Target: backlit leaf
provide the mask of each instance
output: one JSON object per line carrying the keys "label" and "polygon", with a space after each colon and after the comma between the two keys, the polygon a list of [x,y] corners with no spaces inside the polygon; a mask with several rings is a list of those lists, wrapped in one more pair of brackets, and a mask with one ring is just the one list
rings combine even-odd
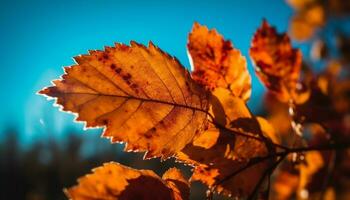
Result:
{"label": "backlit leaf", "polygon": [[321,153],[316,151],[311,151],[313,152],[307,152],[305,155],[305,159],[306,163],[301,165],[300,166],[300,178],[299,187],[301,188],[305,188],[311,181],[313,177],[324,165],[324,158],[323,158]]}
{"label": "backlit leaf", "polygon": [[93,170],[93,173],[78,179],[78,185],[65,190],[66,195],[71,199],[76,200],[90,200],[94,199],[109,200],[162,200],[166,199],[173,200],[184,200],[189,199],[189,183],[182,175],[180,171],[174,168],[170,169],[166,172],[164,174],[162,179],[150,170],[138,170],[127,167],[120,164],[111,162],[104,165]]}
{"label": "backlit leaf", "polygon": [[247,67],[246,59],[242,55],[239,50],[235,49],[230,41],[225,39],[215,30],[210,30],[205,26],[195,23],[189,36],[188,47],[189,55],[193,69],[192,76],[195,80],[209,89],[213,90],[218,87],[229,89],[233,95],[242,99],[247,100],[249,99],[251,92],[251,79]]}
{"label": "backlit leaf", "polygon": [[187,179],[185,179],[180,171],[176,168],[171,168],[163,174],[162,179],[166,181],[167,186],[171,189],[173,194],[174,200],[178,200],[189,199],[190,193],[190,185]]}
{"label": "backlit leaf", "polygon": [[300,178],[299,175],[299,171],[296,170],[291,167],[291,165],[286,165],[290,168],[286,168],[281,167],[278,172],[275,178],[275,180],[272,187],[272,195],[271,195],[273,200],[289,200],[297,190],[299,185]]}
{"label": "backlit leaf", "polygon": [[323,160],[328,156],[322,155],[323,152],[312,151],[306,152],[303,156],[303,161],[298,164],[287,162],[282,166],[277,174],[273,187],[273,192],[272,199],[280,200],[284,200],[290,199],[294,196],[299,197],[296,199],[318,199],[320,198],[312,198],[318,195],[318,191],[322,190],[324,186],[324,182],[327,177],[328,172],[324,165],[327,160]]}
{"label": "backlit leaf", "polygon": [[285,34],[278,34],[275,28],[272,27],[264,20],[260,28],[258,29],[253,38],[250,50],[250,55],[256,67],[256,72],[258,76],[268,89],[275,93],[280,100],[285,102],[292,99],[296,89],[302,62],[302,53],[297,49],[293,49],[289,37]]}
{"label": "backlit leaf", "polygon": [[309,6],[315,3],[316,1],[316,4],[318,0],[286,0],[287,3],[295,9],[297,10],[304,9]]}
{"label": "backlit leaf", "polygon": [[300,41],[305,41],[309,39],[314,35],[318,28],[320,28],[325,22],[325,11],[323,6],[319,5],[314,5],[307,8],[296,13],[292,18],[289,27],[289,32],[292,38],[297,40]]}
{"label": "backlit leaf", "polygon": [[62,79],[53,81],[53,86],[43,89],[40,93],[57,99],[56,103],[62,106],[63,111],[70,111],[79,115],[75,120],[86,122],[86,127],[105,127],[103,137],[111,138],[111,142],[126,142],[126,151],[147,151],[145,157],[161,156],[165,158],[171,156],[189,143],[205,124],[207,116],[207,93],[202,89],[191,79],[189,74],[176,59],[165,53],[151,43],[146,47],[131,41],[131,46],[117,43],[115,47],[106,47],[104,51],[90,51],[90,55],[83,55],[75,57],[77,64],[66,68]]}
{"label": "backlit leaf", "polygon": [[[262,118],[255,119],[250,113],[243,100],[233,96],[228,90],[218,88],[213,93],[214,97],[210,99],[212,107],[210,111],[215,116],[224,116],[223,119],[217,119],[219,124],[224,124],[227,129],[220,128],[210,124],[208,129],[194,139],[193,143],[188,145],[177,155],[177,159],[181,161],[195,166],[191,181],[200,181],[217,192],[227,195],[246,197],[251,194],[258,183],[258,181],[272,164],[275,159],[273,156],[269,158],[256,163],[244,169],[249,163],[257,161],[261,158],[266,156],[270,153],[274,152],[274,148],[269,146],[270,140],[264,141],[260,134],[262,134],[266,137],[274,137],[273,128]],[[215,102],[215,97],[218,102]]]}

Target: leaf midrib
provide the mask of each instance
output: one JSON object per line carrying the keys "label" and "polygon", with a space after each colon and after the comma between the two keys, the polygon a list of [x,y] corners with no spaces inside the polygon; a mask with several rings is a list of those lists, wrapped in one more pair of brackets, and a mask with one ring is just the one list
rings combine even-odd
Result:
{"label": "leaf midrib", "polygon": [[54,92],[49,94],[57,98],[63,94],[74,95],[80,95],[78,94],[85,95],[90,95],[103,96],[110,97],[121,98],[132,99],[147,102],[152,102],[156,103],[163,104],[180,107],[184,108],[198,111],[208,114],[208,111],[201,108],[176,103],[172,102],[164,101],[156,99],[148,99],[140,97],[132,96],[125,96],[113,94],[94,93],[80,92]]}

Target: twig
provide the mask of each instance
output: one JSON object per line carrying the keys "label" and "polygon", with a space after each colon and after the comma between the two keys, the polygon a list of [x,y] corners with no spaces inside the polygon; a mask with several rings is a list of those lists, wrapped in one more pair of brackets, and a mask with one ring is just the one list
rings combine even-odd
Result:
{"label": "twig", "polygon": [[333,150],[339,150],[343,149],[350,148],[350,143],[345,143],[341,144],[332,144],[321,146],[310,147],[292,148],[288,148],[288,150],[285,150],[281,152],[278,152],[270,154],[264,157],[257,157],[249,162],[243,167],[233,172],[219,181],[212,187],[212,192],[219,185],[229,180],[241,172],[251,167],[268,159],[275,157],[280,157],[278,161],[274,163],[275,164],[268,171],[267,169],[265,173],[269,172],[272,173],[273,171],[284,158],[291,153],[303,152],[312,151]]}
{"label": "twig", "polygon": [[247,199],[248,200],[253,200],[254,197],[257,193],[261,185],[266,177],[267,176],[272,173],[279,164],[285,157],[286,155],[282,156],[281,156],[278,161],[273,164],[270,168],[266,170],[259,180],[253,191]]}

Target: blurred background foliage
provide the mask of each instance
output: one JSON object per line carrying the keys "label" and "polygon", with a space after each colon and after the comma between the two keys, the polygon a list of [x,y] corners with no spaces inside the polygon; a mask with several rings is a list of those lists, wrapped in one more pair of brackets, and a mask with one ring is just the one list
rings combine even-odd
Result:
{"label": "blurred background foliage", "polygon": [[[62,66],[73,64],[71,57],[85,53],[90,49],[102,49],[104,45],[111,45],[116,41],[127,43],[131,40],[146,43],[151,40],[162,49],[177,57],[185,66],[189,66],[186,53],[187,36],[195,20],[211,28],[216,28],[227,38],[231,39],[236,48],[240,49],[247,58],[253,81],[252,97],[248,104],[255,114],[266,115],[262,100],[265,90],[254,74],[248,54],[251,37],[264,17],[280,31],[289,31],[296,46],[302,49],[305,65],[316,71],[322,71],[331,63],[337,63],[350,69],[350,22],[349,18],[350,4],[348,0],[287,0],[286,2],[278,0],[260,1],[256,0],[242,1],[114,1],[103,0],[73,1],[45,1],[41,0],[27,1],[16,0],[12,1],[0,0],[0,52],[2,56],[0,60],[0,178],[0,199],[26,199],[30,200],[51,199],[64,199],[62,188],[76,184],[76,179],[105,162],[114,161],[139,169],[153,169],[160,175],[171,166],[182,167],[190,177],[190,168],[175,162],[171,159],[160,165],[157,159],[143,161],[140,154],[122,152],[123,144],[110,145],[108,140],[99,138],[101,130],[83,130],[83,125],[72,123],[74,117],[66,113],[61,113],[43,98],[34,94],[40,89],[62,73]],[[205,188],[196,183],[191,199],[202,199],[205,194]],[[343,71],[344,77],[348,77],[348,70]]]}

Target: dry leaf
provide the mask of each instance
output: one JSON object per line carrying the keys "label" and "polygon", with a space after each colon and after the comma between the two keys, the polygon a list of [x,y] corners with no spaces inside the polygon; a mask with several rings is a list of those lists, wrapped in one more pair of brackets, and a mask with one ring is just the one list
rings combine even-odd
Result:
{"label": "dry leaf", "polygon": [[291,165],[285,165],[288,167],[282,166],[279,171],[276,175],[272,188],[273,192],[273,195],[271,195],[272,199],[281,200],[287,200],[291,199],[293,195],[294,195],[298,188],[299,182],[299,171],[291,169]]}
{"label": "dry leaf", "polygon": [[86,127],[105,127],[103,137],[111,138],[111,142],[127,142],[126,151],[147,151],[146,157],[162,156],[164,158],[171,156],[182,149],[185,145],[189,143],[205,124],[207,117],[207,93],[202,89],[191,79],[189,74],[176,59],[165,53],[151,43],[146,47],[131,41],[131,46],[118,44],[114,47],[106,47],[104,51],[90,51],[90,55],[82,55],[74,58],[78,64],[66,68],[61,80],[53,81],[54,86],[43,89],[40,93],[57,99],[56,103],[62,106],[62,110],[78,113],[77,121],[86,121]]}
{"label": "dry leaf", "polygon": [[229,89],[233,95],[247,101],[251,94],[251,79],[247,67],[246,59],[242,55],[239,50],[235,49],[230,41],[225,39],[215,30],[210,30],[205,26],[195,23],[189,36],[188,49],[192,67],[194,70],[192,74],[193,79],[210,90],[213,90],[218,87]]}
{"label": "dry leaf", "polygon": [[301,165],[300,166],[300,176],[299,189],[301,190],[305,188],[312,180],[313,176],[324,166],[324,158],[323,158],[321,153],[317,151],[313,151],[305,153],[305,159],[306,163]]}
{"label": "dry leaf", "polygon": [[286,0],[286,1],[289,5],[295,9],[299,10],[304,9],[311,5],[315,3],[317,3],[318,0]]}
{"label": "dry leaf", "polygon": [[322,5],[317,5],[317,4],[312,6],[298,12],[292,17],[289,27],[289,32],[293,39],[300,41],[304,41],[308,40],[314,35],[317,30],[318,29],[325,24],[326,16],[324,8]]}
{"label": "dry leaf", "polygon": [[162,179],[166,181],[167,186],[171,189],[173,194],[174,200],[178,200],[189,199],[190,193],[190,185],[187,179],[185,179],[181,172],[181,171],[176,168],[171,168],[165,172],[162,177]]}
{"label": "dry leaf", "polygon": [[[296,118],[304,123],[317,123],[323,126],[332,138],[340,141],[349,137],[350,133],[346,120],[350,109],[348,90],[350,92],[350,81],[341,79],[339,78],[342,76],[341,65],[337,62],[331,61],[323,72],[317,75],[313,73],[313,79],[309,85],[311,95],[305,103],[296,106]],[[327,112],[327,115],[323,114]]]}
{"label": "dry leaf", "polygon": [[[255,119],[250,113],[243,100],[231,95],[230,91],[218,88],[213,93],[214,97],[210,98],[212,106],[211,111],[214,116],[227,116],[222,119],[217,119],[217,123],[226,125],[227,130],[211,125],[208,130],[196,137],[192,144],[187,145],[177,156],[178,160],[196,166],[190,181],[200,181],[205,184],[210,188],[214,188],[216,192],[222,193],[226,195],[230,195],[244,197],[248,196],[254,189],[257,184],[259,179],[271,165],[275,159],[274,157],[259,162],[244,170],[240,170],[249,164],[248,163],[257,161],[261,157],[267,156],[269,152],[274,152],[273,148],[269,146],[269,141],[262,141],[250,137],[257,137],[262,139],[259,134],[263,134],[267,138],[269,134],[274,135],[271,125],[270,127],[268,122],[261,118]],[[215,97],[217,101],[214,101]]]}
{"label": "dry leaf", "polygon": [[148,170],[137,170],[124,166],[120,164],[111,162],[104,165],[93,170],[93,173],[78,179],[78,185],[65,190],[66,195],[71,199],[76,200],[90,200],[94,199],[109,200],[162,200],[166,199],[173,200],[184,200],[189,199],[189,182],[183,177],[178,169],[173,168],[165,172],[162,179],[152,171]]}
{"label": "dry leaf", "polygon": [[250,55],[256,66],[256,72],[258,76],[268,89],[275,93],[280,100],[286,102],[293,98],[296,88],[302,63],[302,55],[300,51],[292,48],[289,37],[285,34],[278,34],[275,28],[272,27],[264,20],[260,28],[258,29],[253,38],[250,50]]}
{"label": "dry leaf", "polygon": [[349,16],[350,10],[350,1],[346,0],[328,0],[327,5],[332,15],[334,15],[340,17]]}
{"label": "dry leaf", "polygon": [[272,199],[281,200],[286,200],[295,197],[300,200],[307,199],[321,199],[319,198],[311,198],[321,195],[317,192],[323,188],[324,179],[327,175],[326,176],[327,172],[324,167],[324,156],[320,152],[316,151],[312,151],[304,154],[305,156],[305,160],[297,165],[288,162],[283,165],[280,169],[276,176],[273,187],[273,192]]}

